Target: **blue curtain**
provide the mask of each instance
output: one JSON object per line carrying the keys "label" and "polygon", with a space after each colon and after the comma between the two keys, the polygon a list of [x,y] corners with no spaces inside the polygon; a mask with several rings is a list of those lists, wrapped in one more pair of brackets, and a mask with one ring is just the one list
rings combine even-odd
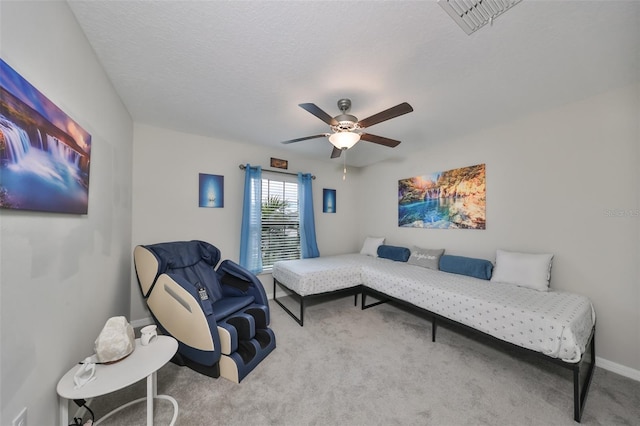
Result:
{"label": "blue curtain", "polygon": [[246,164],[245,173],[245,181],[242,220],[241,233],[240,256],[239,263],[246,268],[255,274],[260,274],[263,270],[261,247],[261,194],[262,184],[261,179],[262,171],[260,166],[250,166],[250,164]]}
{"label": "blue curtain", "polygon": [[319,257],[319,252],[317,247],[313,206],[312,185],[312,178],[311,174],[306,174],[298,173],[298,193],[300,220],[300,234],[302,258],[310,258]]}

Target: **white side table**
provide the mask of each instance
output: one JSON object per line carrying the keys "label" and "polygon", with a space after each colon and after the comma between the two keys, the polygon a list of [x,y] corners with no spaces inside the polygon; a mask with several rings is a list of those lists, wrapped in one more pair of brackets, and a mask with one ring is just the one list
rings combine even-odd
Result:
{"label": "white side table", "polygon": [[107,365],[101,364],[96,365],[95,375],[96,379],[75,390],[73,378],[80,366],[76,365],[61,378],[57,386],[59,401],[60,426],[69,426],[68,400],[87,399],[107,394],[129,386],[146,377],[147,381],[147,397],[135,400],[113,410],[94,423],[96,425],[122,409],[146,399],[147,415],[147,426],[153,426],[153,408],[154,398],[169,400],[173,404],[174,412],[170,425],[174,425],[178,415],[178,403],[172,396],[157,394],[157,371],[168,362],[169,362],[178,349],[178,343],[174,338],[167,336],[158,336],[153,343],[146,346],[140,345],[140,339],[136,339],[136,346],[134,351],[126,358],[116,363]]}

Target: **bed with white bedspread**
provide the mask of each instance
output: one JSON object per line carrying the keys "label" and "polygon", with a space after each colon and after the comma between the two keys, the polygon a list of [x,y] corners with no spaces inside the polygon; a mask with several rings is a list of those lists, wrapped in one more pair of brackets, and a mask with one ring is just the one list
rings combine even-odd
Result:
{"label": "bed with white bedspread", "polygon": [[349,288],[357,287],[362,284],[362,266],[371,263],[375,263],[375,258],[359,254],[346,254],[342,255],[330,256],[309,259],[304,259],[275,262],[272,271],[273,278],[300,296],[307,296],[321,294]]}
{"label": "bed with white bedspread", "polygon": [[472,277],[427,269],[385,259],[375,258],[377,265],[365,264],[362,269],[362,285],[438,315],[468,326],[502,340],[569,362],[578,362],[584,352],[595,321],[595,313],[588,298],[572,293],[551,291],[543,292],[503,283],[487,281]]}
{"label": "bed with white bedspread", "polygon": [[[371,295],[384,300],[391,300],[415,307],[427,313],[433,320],[432,338],[435,342],[435,321],[443,319],[459,324],[515,346],[539,354],[574,371],[574,420],[580,420],[595,363],[594,335],[595,331],[595,312],[588,298],[573,293],[554,291],[539,291],[528,288],[430,269],[401,262],[359,254],[347,254],[309,259],[279,262],[273,266],[274,300],[302,325],[305,299],[319,295],[335,292],[363,293],[362,308],[372,307],[381,302],[366,306],[366,296]],[[299,319],[276,299],[276,285],[289,291],[299,298],[301,306]],[[585,363],[590,365],[583,385],[581,382],[581,368]]]}

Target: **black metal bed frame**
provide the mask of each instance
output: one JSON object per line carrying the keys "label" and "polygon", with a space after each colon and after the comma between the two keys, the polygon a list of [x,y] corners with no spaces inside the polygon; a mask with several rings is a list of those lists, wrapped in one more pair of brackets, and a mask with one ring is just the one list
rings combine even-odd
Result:
{"label": "black metal bed frame", "polygon": [[[354,295],[354,306],[357,306],[357,300],[358,296],[362,291],[362,285],[359,285],[343,289],[329,291],[321,293],[317,293],[312,295],[302,296],[289,288],[274,278],[273,295],[273,300],[301,326],[303,326],[304,318],[304,311],[306,306],[305,302],[311,299],[331,295]],[[289,295],[298,301],[300,308],[299,318],[276,297],[276,291],[278,286],[282,289]]]}
{"label": "black metal bed frame", "polygon": [[[574,414],[574,420],[579,423],[581,420],[589,388],[592,380],[595,367],[595,325],[593,327],[583,355],[579,361],[575,363],[566,362],[560,359],[550,357],[542,353],[513,344],[495,337],[471,327],[414,305],[401,299],[395,298],[362,285],[362,310],[370,308],[388,302],[393,302],[424,313],[431,318],[432,324],[432,342],[435,342],[436,331],[438,322],[446,322],[472,332],[477,333],[489,338],[490,340],[514,349],[522,353],[526,353],[538,359],[542,359],[567,369],[572,370],[573,374]],[[367,295],[375,297],[379,301],[366,305],[366,299]],[[581,367],[588,363],[588,367],[586,370]]]}
{"label": "black metal bed frame", "polygon": [[[438,322],[444,322],[481,335],[492,341],[518,351],[560,366],[573,371],[574,420],[579,423],[583,413],[586,400],[595,369],[595,324],[592,330],[583,355],[579,361],[575,363],[567,362],[557,358],[550,357],[542,353],[513,344],[461,323],[412,304],[412,303],[394,297],[362,285],[305,296],[300,295],[274,278],[273,295],[273,300],[302,327],[304,319],[305,302],[311,299],[331,295],[354,295],[354,306],[357,306],[358,294],[362,294],[361,303],[361,309],[364,310],[388,302],[394,302],[425,314],[432,320],[432,342],[435,342],[437,326]],[[276,297],[276,291],[278,286],[300,303],[300,313],[299,318]],[[366,296],[375,297],[379,301],[366,305]],[[586,369],[582,368],[587,365]]]}

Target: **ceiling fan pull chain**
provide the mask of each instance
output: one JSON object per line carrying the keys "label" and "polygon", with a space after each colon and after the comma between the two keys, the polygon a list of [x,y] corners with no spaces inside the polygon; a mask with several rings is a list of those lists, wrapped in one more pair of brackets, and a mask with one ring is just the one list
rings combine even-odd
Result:
{"label": "ceiling fan pull chain", "polygon": [[344,151],[343,160],[343,176],[342,180],[345,181],[346,179],[346,175],[347,171],[346,166],[346,158],[347,152],[346,148]]}

